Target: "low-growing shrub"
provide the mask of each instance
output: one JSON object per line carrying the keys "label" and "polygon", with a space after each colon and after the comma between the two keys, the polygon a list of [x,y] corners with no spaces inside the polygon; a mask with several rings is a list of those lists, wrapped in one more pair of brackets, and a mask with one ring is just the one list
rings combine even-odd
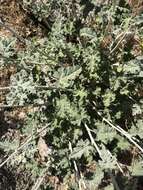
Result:
{"label": "low-growing shrub", "polygon": [[[23,137],[28,138],[24,146],[20,147],[20,142],[16,140],[12,142],[1,142],[0,146],[4,151],[9,153],[16,149],[16,151],[12,158],[6,162],[12,166],[29,169],[34,177],[43,176],[45,171],[50,175],[58,176],[63,183],[68,183],[70,189],[75,189],[79,188],[86,189],[122,189],[135,187],[135,180],[128,182],[131,176],[142,175],[142,159],[139,153],[143,154],[142,143],[142,135],[143,127],[142,112],[143,108],[142,89],[143,68],[142,63],[142,14],[139,15],[134,13],[128,3],[124,1],[115,2],[90,1],[79,0],[39,1],[33,1],[23,0],[22,5],[24,9],[31,12],[39,22],[46,22],[47,29],[47,33],[45,37],[41,39],[35,38],[26,40],[26,48],[18,52],[14,50],[14,40],[1,38],[0,43],[1,64],[4,66],[8,64],[14,64],[17,68],[16,74],[11,77],[11,82],[10,91],[7,96],[7,106],[30,106],[34,108],[27,114],[21,132]],[[75,183],[70,181],[72,174],[75,174]],[[42,188],[49,188],[44,182]],[[134,149],[137,154],[134,154]]]}

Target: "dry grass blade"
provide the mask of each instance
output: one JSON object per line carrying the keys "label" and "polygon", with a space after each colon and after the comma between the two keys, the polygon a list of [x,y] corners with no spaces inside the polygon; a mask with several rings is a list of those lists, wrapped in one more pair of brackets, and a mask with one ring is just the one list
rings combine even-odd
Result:
{"label": "dry grass blade", "polygon": [[101,113],[97,111],[97,114],[101,117],[103,121],[110,125],[111,127],[115,129],[119,132],[124,136],[133,144],[143,153],[143,149],[139,144],[135,142],[130,134],[124,130],[119,126],[117,126],[113,125],[110,121],[103,117],[102,117]]}
{"label": "dry grass blade", "polygon": [[4,161],[0,164],[0,168],[3,166],[11,159],[23,148],[32,140],[32,136],[30,135],[27,139],[25,143],[24,143],[16,150]]}
{"label": "dry grass blade", "polygon": [[[30,86],[32,87],[39,90],[39,89],[42,90],[56,90],[67,91],[71,91],[72,89],[63,88],[59,88],[54,86]],[[6,87],[0,87],[0,91],[9,91],[13,88],[21,87],[22,89],[22,86],[10,86]]]}
{"label": "dry grass blade", "polygon": [[90,130],[86,123],[84,124],[90,139],[93,146],[94,146],[98,153],[101,159],[103,160],[102,155],[102,154],[95,141],[94,140]]}
{"label": "dry grass blade", "polygon": [[50,125],[49,123],[45,128],[44,126],[41,130],[34,134],[30,135],[24,143],[17,149],[5,160],[0,164],[0,168],[3,166],[10,160],[21,150],[34,138],[38,137],[36,136],[38,135],[44,130],[48,127],[47,126],[49,126]]}
{"label": "dry grass blade", "polygon": [[[124,174],[124,172],[121,167],[117,160],[116,159],[116,164],[122,174]],[[110,157],[113,157],[110,151],[108,150],[107,149],[108,153],[112,156]]]}
{"label": "dry grass blade", "polygon": [[113,49],[111,49],[110,54],[113,54],[118,48],[127,35],[127,32],[125,32],[119,41]]}
{"label": "dry grass blade", "polygon": [[[86,129],[90,138],[92,144],[93,144],[97,151],[101,159],[103,160],[102,156],[102,152],[101,152],[93,138],[92,133],[91,135],[91,131],[87,125],[86,123],[85,125]],[[122,173],[124,173],[121,167],[117,161],[116,160],[116,164],[117,166],[121,172]],[[109,150],[107,150],[108,152],[111,156],[112,158],[112,155]]]}

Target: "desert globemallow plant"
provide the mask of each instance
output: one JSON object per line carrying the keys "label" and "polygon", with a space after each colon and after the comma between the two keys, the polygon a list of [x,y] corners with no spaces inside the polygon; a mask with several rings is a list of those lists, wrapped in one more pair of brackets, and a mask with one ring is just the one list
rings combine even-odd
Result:
{"label": "desert globemallow plant", "polygon": [[[12,145],[17,141],[11,142],[1,142],[1,147],[8,143],[12,144],[5,150],[9,158],[0,165],[9,164],[13,167],[27,168],[33,176],[33,184],[37,184],[36,178],[44,176],[39,186],[43,189],[50,188],[46,181],[45,175],[57,176],[61,182],[68,185],[69,189],[135,189],[136,181],[133,176],[142,175],[142,156],[143,152],[142,143],[142,126],[143,122],[142,118],[143,102],[141,90],[143,74],[142,65],[142,24],[140,19],[142,15],[136,15],[132,14],[132,9],[126,1],[113,1],[109,3],[97,1],[93,1],[65,0],[56,2],[52,0],[50,1],[30,1],[24,0],[20,3],[24,9],[31,12],[40,23],[46,23],[45,28],[49,23],[45,37],[41,38],[35,38],[26,40],[26,45],[25,49],[18,52],[14,50],[15,46],[15,40],[3,39],[2,37],[0,41],[1,48],[9,51],[2,51],[2,57],[1,61],[3,65],[10,64],[15,64],[17,71],[11,78],[11,82],[8,88],[9,92],[6,98],[6,107],[32,107],[31,111],[28,112],[21,130],[22,135],[28,140],[24,144],[16,143],[15,153]],[[129,162],[126,158],[127,153],[131,158]],[[43,148],[45,152],[41,151]],[[72,178],[74,173],[74,180]]]}

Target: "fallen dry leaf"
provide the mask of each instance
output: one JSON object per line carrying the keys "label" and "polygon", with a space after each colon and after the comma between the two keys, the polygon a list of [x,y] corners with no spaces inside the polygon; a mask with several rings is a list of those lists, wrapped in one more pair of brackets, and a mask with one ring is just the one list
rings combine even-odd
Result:
{"label": "fallen dry leaf", "polygon": [[38,141],[37,148],[38,146],[39,155],[41,156],[41,160],[44,161],[47,156],[48,158],[49,150],[49,149],[45,141],[41,136]]}

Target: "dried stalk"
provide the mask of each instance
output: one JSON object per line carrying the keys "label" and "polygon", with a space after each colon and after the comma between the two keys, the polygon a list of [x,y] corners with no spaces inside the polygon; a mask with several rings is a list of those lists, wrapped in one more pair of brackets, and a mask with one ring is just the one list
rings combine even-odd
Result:
{"label": "dried stalk", "polygon": [[30,137],[27,137],[27,140],[18,148],[4,161],[0,164],[0,168],[3,166],[11,159],[21,150],[33,139],[37,137],[37,135],[38,135],[44,130],[48,127],[47,126],[49,126],[50,125],[49,123],[46,127],[43,127],[39,132],[35,132],[35,137],[34,134],[28,136]]}

